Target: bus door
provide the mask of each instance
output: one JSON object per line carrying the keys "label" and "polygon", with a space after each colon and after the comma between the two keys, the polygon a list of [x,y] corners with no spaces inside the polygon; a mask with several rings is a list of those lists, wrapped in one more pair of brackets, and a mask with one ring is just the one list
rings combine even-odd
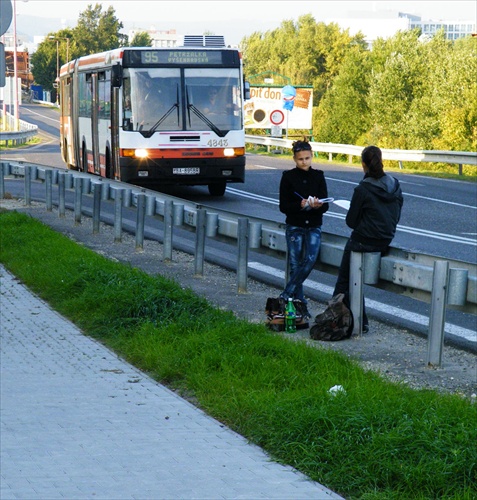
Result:
{"label": "bus door", "polygon": [[96,159],[94,153],[94,131],[97,127],[95,121],[97,114],[95,110],[96,104],[95,90],[96,86],[95,82],[96,78],[94,74],[85,72],[78,75],[79,81],[79,94],[78,133],[78,148],[81,159],[82,171],[91,173],[95,171]]}
{"label": "bus door", "polygon": [[109,129],[111,132],[111,140],[110,165],[106,164],[106,178],[117,179],[120,177],[119,149],[119,131],[120,125],[119,116],[120,102],[122,93],[120,87],[122,83],[122,69],[120,65],[116,65],[116,67],[113,66],[111,74],[111,82],[105,82],[110,84],[110,115],[111,125]]}
{"label": "bus door", "polygon": [[80,80],[78,70],[78,61],[76,61],[73,73],[72,74],[71,97],[72,106],[71,113],[72,135],[72,143],[74,163],[78,171],[83,167],[82,163],[80,147],[81,146],[80,133],[80,126],[79,122],[83,106],[83,103],[82,99],[84,91],[80,88]]}
{"label": "bus door", "polygon": [[98,81],[98,73],[91,73],[92,97],[91,122],[91,137],[92,141],[91,146],[92,146],[93,164],[94,173],[98,175],[100,174],[100,167],[99,144],[98,131],[99,109]]}

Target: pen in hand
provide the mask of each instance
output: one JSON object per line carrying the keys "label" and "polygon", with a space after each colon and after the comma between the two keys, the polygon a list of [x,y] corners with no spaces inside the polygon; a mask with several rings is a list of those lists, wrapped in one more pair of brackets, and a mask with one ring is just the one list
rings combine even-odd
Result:
{"label": "pen in hand", "polygon": [[[323,202],[319,200],[319,198],[314,197],[310,196],[307,200],[297,192],[294,192],[297,196],[301,198],[302,202],[302,209],[309,210],[315,208],[320,208],[323,204]],[[304,205],[303,200],[306,200]]]}

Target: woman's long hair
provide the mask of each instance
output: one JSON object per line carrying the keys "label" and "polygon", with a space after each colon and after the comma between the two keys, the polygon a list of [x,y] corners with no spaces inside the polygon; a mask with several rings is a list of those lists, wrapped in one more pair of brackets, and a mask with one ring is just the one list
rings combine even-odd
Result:
{"label": "woman's long hair", "polygon": [[369,146],[364,148],[361,154],[362,161],[368,169],[368,176],[375,178],[379,178],[385,175],[383,170],[382,155],[380,148],[373,146]]}

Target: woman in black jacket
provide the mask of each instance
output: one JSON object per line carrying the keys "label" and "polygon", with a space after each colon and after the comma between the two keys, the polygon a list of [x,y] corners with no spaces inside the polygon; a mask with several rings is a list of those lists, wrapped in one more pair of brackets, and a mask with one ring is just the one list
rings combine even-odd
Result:
{"label": "woman in black jacket", "polygon": [[[333,295],[345,293],[345,303],[349,306],[349,288],[350,262],[351,252],[386,252],[396,232],[397,225],[400,219],[403,202],[402,191],[398,180],[383,172],[382,154],[380,149],[375,146],[368,146],[362,152],[361,156],[363,169],[365,174],[363,179],[355,189],[346,218],[347,225],[353,230],[345,248]],[[369,329],[367,317],[363,303],[363,321],[362,330],[365,334]]]}
{"label": "woman in black jacket", "polygon": [[323,203],[319,200],[327,198],[327,188],[324,173],[320,170],[316,170],[311,167],[313,155],[311,145],[306,141],[295,141],[292,148],[296,167],[283,173],[280,184],[280,211],[286,215],[286,237],[290,268],[290,278],[279,298],[286,301],[290,298],[299,300],[303,303],[304,319],[308,320],[311,316],[306,307],[307,303],[303,290],[303,283],[311,272],[317,259],[321,243],[321,230],[323,215],[328,209],[328,203]]}

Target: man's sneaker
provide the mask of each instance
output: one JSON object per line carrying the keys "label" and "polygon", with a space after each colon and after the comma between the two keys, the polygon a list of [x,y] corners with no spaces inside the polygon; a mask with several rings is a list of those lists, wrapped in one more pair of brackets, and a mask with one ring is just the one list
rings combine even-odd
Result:
{"label": "man's sneaker", "polygon": [[298,299],[295,299],[294,302],[297,312],[304,320],[308,322],[311,318],[311,314],[308,310],[306,303],[305,303]]}
{"label": "man's sneaker", "polygon": [[309,321],[311,317],[306,306],[302,301],[298,299],[294,299],[293,302],[295,306],[296,310],[296,325],[297,329],[304,329],[309,328]]}
{"label": "man's sneaker", "polygon": [[284,311],[285,311],[287,303],[288,303],[288,299],[280,295],[278,299],[279,307]]}
{"label": "man's sneaker", "polygon": [[368,324],[364,324],[362,328],[362,333],[368,333],[369,331],[369,326]]}
{"label": "man's sneaker", "polygon": [[285,303],[284,299],[278,298],[268,298],[266,304],[265,310],[266,316],[266,324],[271,330],[276,331],[285,331]]}

